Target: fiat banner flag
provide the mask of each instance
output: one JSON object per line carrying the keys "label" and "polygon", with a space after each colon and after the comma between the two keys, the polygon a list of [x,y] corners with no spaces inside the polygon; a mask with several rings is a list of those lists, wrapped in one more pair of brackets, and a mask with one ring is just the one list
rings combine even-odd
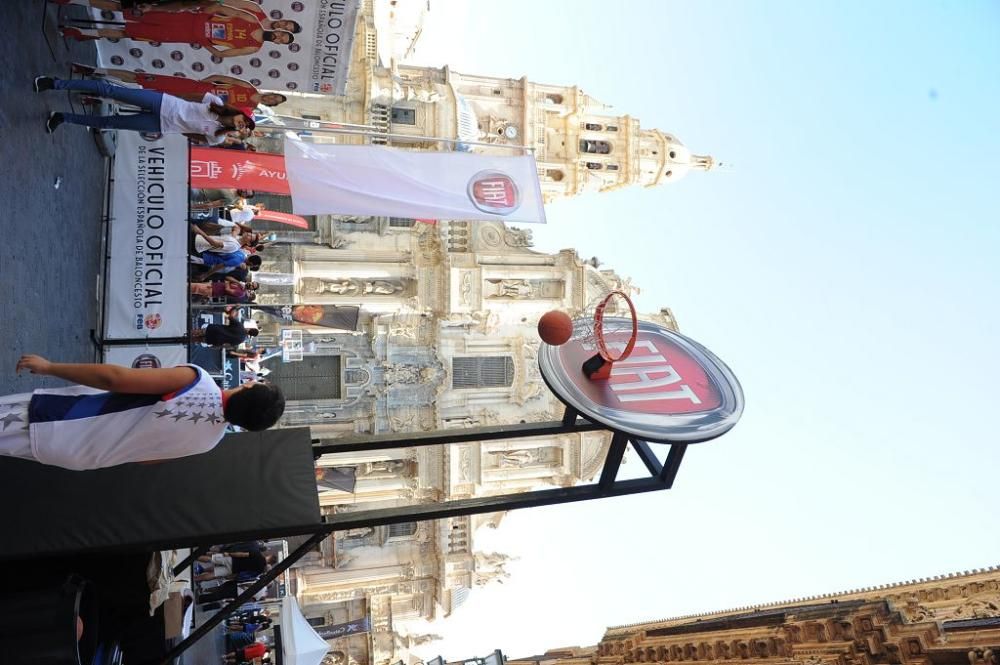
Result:
{"label": "fiat banner flag", "polygon": [[310,144],[291,140],[285,142],[285,164],[295,214],[339,214],[433,219],[496,220],[521,223],[545,223],[545,216],[534,156],[498,156],[459,152],[419,152],[377,146],[322,144]]}
{"label": "fiat banner flag", "polygon": [[250,152],[214,148],[194,147],[191,151],[190,172],[192,188],[234,188],[289,195],[284,156],[277,154]]}
{"label": "fiat banner flag", "polygon": [[188,224],[187,219],[188,182],[188,147],[186,137],[174,134],[151,140],[146,135],[133,132],[118,132],[109,227],[109,252],[105,299],[105,337],[109,339],[147,339],[182,336],[188,332],[187,305]]}
{"label": "fiat banner flag", "polygon": [[[90,16],[104,28],[121,32],[121,38],[97,40],[98,61],[103,68],[173,75],[197,80],[220,75],[239,78],[262,90],[304,92],[331,95],[345,95],[360,0],[258,0],[259,8],[244,2],[238,14],[217,3],[184,12],[168,11],[152,6],[140,10],[130,9],[121,13],[108,10],[92,9]],[[280,36],[270,40],[264,39],[263,30],[282,31]],[[132,78],[111,72],[118,78]]]}

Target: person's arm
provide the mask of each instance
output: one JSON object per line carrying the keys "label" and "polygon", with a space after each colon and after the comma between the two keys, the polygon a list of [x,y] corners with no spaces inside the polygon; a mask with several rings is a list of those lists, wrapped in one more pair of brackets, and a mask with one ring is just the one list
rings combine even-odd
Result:
{"label": "person's arm", "polygon": [[219,248],[224,247],[224,242],[216,236],[212,236],[207,233],[196,225],[192,224],[191,227],[192,231],[206,240],[212,247]]}
{"label": "person's arm", "polygon": [[203,44],[204,48],[213,55],[219,57],[227,57],[226,51],[221,51],[211,44]]}
{"label": "person's arm", "polygon": [[143,11],[183,11],[195,8],[199,8],[204,9],[215,5],[217,0],[188,0],[175,2],[155,4],[151,3],[140,3],[137,7]]}
{"label": "person's arm", "polygon": [[190,208],[193,210],[208,210],[219,207],[221,207],[227,202],[223,199],[212,199],[214,200],[191,204]]}
{"label": "person's arm", "polygon": [[25,369],[33,374],[54,376],[75,383],[106,391],[120,393],[161,395],[176,391],[188,385],[198,377],[198,372],[190,367],[138,369],[109,364],[53,363],[38,355],[27,354],[21,357],[16,368],[17,373]]}
{"label": "person's arm", "polygon": [[207,46],[205,47],[210,50],[213,54],[223,58],[233,57],[253,54],[260,50],[260,46],[251,46],[234,49],[230,49],[223,51]]}
{"label": "person's arm", "polygon": [[222,0],[223,4],[234,9],[241,10],[257,18],[262,13],[259,5],[249,0]]}
{"label": "person's arm", "polygon": [[202,81],[220,85],[233,85],[243,87],[253,87],[248,82],[237,78],[218,74],[214,74],[202,79]]}
{"label": "person's arm", "polygon": [[221,271],[227,267],[222,264],[215,264],[217,265],[212,265],[208,271],[204,273],[202,281],[206,281],[213,275]]}

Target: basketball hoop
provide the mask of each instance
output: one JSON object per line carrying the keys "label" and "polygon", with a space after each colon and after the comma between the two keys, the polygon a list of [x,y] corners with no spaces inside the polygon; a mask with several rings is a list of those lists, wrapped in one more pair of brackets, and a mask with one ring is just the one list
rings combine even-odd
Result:
{"label": "basketball hoop", "polygon": [[[635,307],[630,298],[624,291],[614,290],[593,302],[585,311],[585,316],[574,321],[574,331],[571,339],[578,340],[584,348],[596,350],[595,354],[583,364],[582,368],[585,375],[592,380],[605,379],[609,378],[613,363],[623,360],[633,352],[638,334],[638,321]],[[606,315],[622,313],[627,308],[628,318]]]}

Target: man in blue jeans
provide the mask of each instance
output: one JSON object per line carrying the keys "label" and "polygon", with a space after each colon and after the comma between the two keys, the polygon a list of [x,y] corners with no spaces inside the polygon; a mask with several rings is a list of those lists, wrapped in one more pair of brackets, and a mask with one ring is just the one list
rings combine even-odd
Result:
{"label": "man in blue jeans", "polygon": [[195,142],[216,145],[223,143],[229,132],[238,132],[255,127],[254,122],[241,111],[226,105],[222,99],[207,92],[201,102],[190,102],[171,95],[150,90],[134,89],[116,85],[104,80],[66,80],[40,76],[34,79],[34,89],[37,93],[52,90],[80,91],[95,96],[109,98],[142,109],[136,114],[98,116],[56,112],[50,113],[45,129],[50,134],[64,122],[101,129],[118,129],[142,132],[182,133]]}

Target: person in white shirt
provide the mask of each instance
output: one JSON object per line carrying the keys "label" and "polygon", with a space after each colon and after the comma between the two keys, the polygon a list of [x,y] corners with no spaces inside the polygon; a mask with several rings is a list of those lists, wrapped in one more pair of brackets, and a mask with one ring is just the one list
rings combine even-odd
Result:
{"label": "person in white shirt", "polygon": [[53,363],[37,355],[23,355],[16,370],[58,377],[77,384],[65,388],[45,389],[0,398],[0,454],[75,470],[97,469],[128,463],[159,461],[203,453],[213,449],[222,438],[228,422],[251,431],[261,431],[275,424],[284,412],[284,397],[276,385],[250,382],[234,389],[221,390],[204,370],[192,364],[169,368],[139,369],[103,364]]}
{"label": "person in white shirt", "polygon": [[138,113],[102,116],[54,112],[50,114],[46,124],[46,131],[52,134],[63,122],[101,129],[118,129],[142,132],[181,133],[197,143],[212,145],[222,144],[229,133],[254,129],[255,123],[244,112],[225,104],[222,99],[207,92],[201,102],[192,102],[167,94],[151,90],[136,89],[115,85],[105,80],[66,80],[40,76],[34,79],[34,91],[63,90],[79,91],[95,96],[112,99],[143,109]]}

